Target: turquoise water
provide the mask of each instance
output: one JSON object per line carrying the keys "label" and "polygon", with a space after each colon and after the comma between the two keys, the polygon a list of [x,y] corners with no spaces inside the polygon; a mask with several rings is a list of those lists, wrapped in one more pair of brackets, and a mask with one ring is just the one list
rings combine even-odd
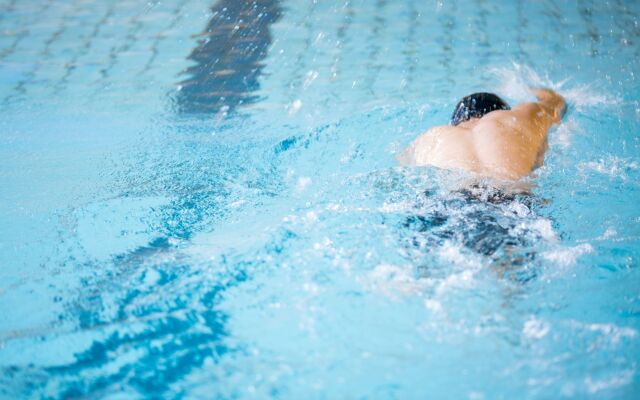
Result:
{"label": "turquoise water", "polygon": [[[460,398],[464,399],[559,398],[635,399],[640,395],[640,215],[639,202],[640,56],[639,2],[341,1],[67,1],[2,1],[0,7],[0,398]],[[529,99],[527,86],[551,86],[565,96],[570,108],[561,126],[552,129],[545,165],[524,182],[530,193],[501,199],[489,187],[461,190],[469,178],[462,173],[397,166],[394,156],[429,126],[446,123],[457,100],[472,91],[492,90],[513,104]]]}

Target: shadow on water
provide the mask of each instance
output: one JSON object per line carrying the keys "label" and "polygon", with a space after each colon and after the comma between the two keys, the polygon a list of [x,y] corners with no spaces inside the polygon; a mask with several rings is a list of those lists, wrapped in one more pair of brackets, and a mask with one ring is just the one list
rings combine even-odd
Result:
{"label": "shadow on water", "polygon": [[[234,350],[225,345],[227,315],[219,309],[220,298],[225,290],[246,280],[250,269],[260,263],[229,257],[215,261],[219,275],[211,276],[211,265],[204,265],[183,254],[174,243],[186,241],[199,229],[202,221],[220,213],[218,198],[230,195],[218,187],[217,178],[208,173],[200,175],[192,173],[201,169],[192,163],[209,162],[207,155],[216,149],[209,149],[196,154],[181,168],[162,168],[165,180],[187,181],[187,186],[174,182],[165,182],[165,187],[179,188],[176,194],[179,199],[166,207],[155,226],[160,236],[146,245],[125,253],[117,254],[107,262],[90,261],[83,266],[97,274],[84,280],[81,294],[66,305],[66,312],[60,318],[72,320],[83,334],[91,333],[94,339],[89,347],[74,355],[74,361],[44,369],[45,374],[25,372],[26,380],[55,382],[63,398],[78,398],[106,393],[124,385],[147,395],[162,397],[172,390],[172,386],[208,361],[215,362],[222,354]],[[177,115],[188,116],[233,112],[241,105],[258,101],[255,91],[259,89],[258,79],[264,66],[263,62],[272,39],[269,26],[280,18],[281,12],[278,0],[219,0],[212,8],[212,16],[189,58],[196,63],[184,72],[189,77],[181,82],[181,89],[174,98]],[[120,362],[133,348],[135,354],[127,362]],[[118,368],[109,368],[114,363],[120,363]],[[160,166],[168,162],[162,157]]]}
{"label": "shadow on water", "polygon": [[[248,280],[255,269],[263,268],[267,259],[278,257],[296,236],[293,232],[282,230],[257,253],[247,258],[245,254],[220,254],[215,263],[194,261],[192,257],[183,254],[166,240],[157,240],[126,255],[112,258],[109,274],[88,284],[80,298],[68,305],[68,312],[79,320],[79,327],[84,334],[95,331],[98,336],[87,349],[75,354],[73,362],[44,369],[48,381],[55,381],[60,390],[61,398],[83,398],[112,392],[116,388],[125,386],[153,398],[180,396],[182,388],[174,386],[206,363],[215,364],[224,354],[244,350],[226,341],[229,334],[227,327],[228,315],[219,309],[219,305],[227,290]],[[104,263],[92,267],[105,268]],[[116,363],[118,368],[109,368]]]}
{"label": "shadow on water", "polygon": [[189,59],[195,61],[195,65],[188,68],[185,73],[189,77],[180,83],[180,89],[175,98],[179,114],[214,114],[220,112],[232,112],[241,105],[256,102],[259,98],[254,92],[259,89],[258,79],[264,67],[264,61],[272,40],[269,27],[281,17],[281,9],[278,0],[221,0],[212,7],[213,16],[200,36],[199,45],[191,52]]}

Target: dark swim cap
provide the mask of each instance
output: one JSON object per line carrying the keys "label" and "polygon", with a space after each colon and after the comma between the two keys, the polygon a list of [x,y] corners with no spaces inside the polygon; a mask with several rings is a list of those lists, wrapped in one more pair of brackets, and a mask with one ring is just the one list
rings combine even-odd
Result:
{"label": "dark swim cap", "polygon": [[466,121],[472,118],[479,118],[492,111],[499,110],[510,110],[510,107],[501,98],[494,94],[481,92],[482,93],[475,93],[465,97],[459,102],[451,118],[451,125],[455,126],[462,122]]}

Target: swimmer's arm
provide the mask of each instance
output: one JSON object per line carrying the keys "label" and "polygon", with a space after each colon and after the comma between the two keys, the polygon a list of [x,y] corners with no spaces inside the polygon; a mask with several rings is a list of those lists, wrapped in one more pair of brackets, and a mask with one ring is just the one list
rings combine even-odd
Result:
{"label": "swimmer's arm", "polygon": [[542,89],[532,88],[531,91],[538,97],[538,102],[533,102],[521,103],[508,112],[511,115],[517,119],[519,124],[530,125],[524,129],[534,127],[539,131],[545,132],[554,124],[559,123],[566,109],[566,105],[564,99],[560,95],[549,89]]}
{"label": "swimmer's arm", "polygon": [[[474,130],[482,131],[478,137],[484,139],[475,144],[482,147],[477,151],[484,165],[492,171],[507,171],[512,172],[514,177],[526,175],[533,169],[541,166],[544,160],[544,154],[547,148],[547,134],[550,127],[555,123],[559,122],[565,109],[564,99],[553,91],[546,89],[532,89],[538,98],[538,102],[523,103],[508,111],[499,111],[487,114]],[[515,131],[518,135],[514,136]]]}
{"label": "swimmer's arm", "polygon": [[550,89],[538,88],[531,88],[531,90],[536,96],[538,100],[537,104],[548,114],[550,115],[553,123],[559,123],[566,110],[566,104],[564,99],[562,96]]}

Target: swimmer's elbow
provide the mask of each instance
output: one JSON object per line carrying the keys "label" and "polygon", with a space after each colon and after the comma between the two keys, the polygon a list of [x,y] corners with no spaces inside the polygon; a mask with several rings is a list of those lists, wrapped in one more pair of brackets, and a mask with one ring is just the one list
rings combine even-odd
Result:
{"label": "swimmer's elbow", "polygon": [[532,88],[531,90],[536,96],[538,100],[538,104],[550,115],[553,123],[559,123],[566,111],[566,103],[564,98],[559,94],[551,89],[543,88]]}

